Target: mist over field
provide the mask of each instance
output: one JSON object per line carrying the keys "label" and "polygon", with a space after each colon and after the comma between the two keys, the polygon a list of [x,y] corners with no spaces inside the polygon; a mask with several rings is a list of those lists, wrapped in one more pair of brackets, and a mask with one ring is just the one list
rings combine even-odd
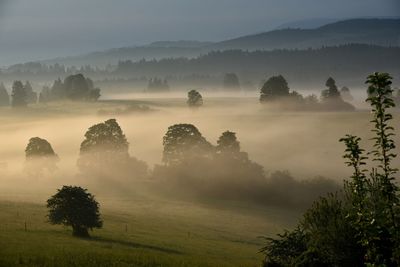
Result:
{"label": "mist over field", "polygon": [[[60,159],[57,173],[41,179],[35,186],[50,184],[59,184],[75,182],[78,171],[77,166],[80,145],[87,128],[110,118],[116,118],[130,144],[130,154],[148,164],[151,170],[155,164],[161,164],[163,148],[162,139],[168,127],[180,123],[189,123],[195,125],[209,142],[215,144],[221,133],[228,130],[236,133],[242,149],[249,154],[250,159],[262,165],[266,174],[278,171],[288,171],[297,179],[302,180],[320,176],[332,179],[339,183],[349,175],[352,170],[336,167],[343,164],[342,154],[344,147],[337,141],[347,133],[355,134],[366,140],[372,136],[371,132],[365,131],[370,115],[362,98],[363,93],[353,102],[359,105],[360,110],[356,112],[332,112],[324,113],[287,111],[280,112],[259,103],[254,94],[245,95],[232,93],[228,98],[223,94],[203,93],[207,101],[200,110],[191,110],[187,107],[184,93],[150,95],[140,94],[105,95],[99,103],[87,104],[68,102],[35,107],[29,112],[21,110],[12,111],[2,107],[1,133],[0,140],[2,165],[6,175],[1,178],[7,181],[7,187],[32,180],[22,172],[25,162],[24,150],[30,138],[38,136],[49,141]],[[140,110],[126,113],[120,112],[130,106],[147,106],[148,110]]]}
{"label": "mist over field", "polygon": [[400,186],[399,182],[400,72],[400,6],[397,0],[331,1],[302,0],[268,1],[194,1],[186,0],[152,1],[58,0],[16,1],[0,0],[0,267],[104,267],[155,266],[226,267],[238,266],[269,267],[350,267],[359,266],[400,267]]}

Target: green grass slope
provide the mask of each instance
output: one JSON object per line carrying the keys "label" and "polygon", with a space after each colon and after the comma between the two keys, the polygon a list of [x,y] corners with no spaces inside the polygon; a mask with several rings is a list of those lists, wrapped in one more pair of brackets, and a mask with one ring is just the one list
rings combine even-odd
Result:
{"label": "green grass slope", "polygon": [[259,236],[276,232],[288,219],[281,210],[249,210],[244,206],[235,210],[212,208],[191,203],[160,201],[117,200],[106,199],[100,202],[106,203],[103,211],[104,229],[92,231],[92,239],[80,239],[72,236],[69,228],[61,226],[52,226],[46,222],[46,210],[45,205],[16,202],[0,202],[0,267],[25,266],[29,267],[42,266],[140,266],[259,266],[263,255],[256,253],[263,243]]}

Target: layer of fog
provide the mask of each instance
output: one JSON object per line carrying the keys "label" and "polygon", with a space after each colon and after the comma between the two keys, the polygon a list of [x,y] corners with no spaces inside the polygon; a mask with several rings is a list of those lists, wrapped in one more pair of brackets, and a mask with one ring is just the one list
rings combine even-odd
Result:
{"label": "layer of fog", "polygon": [[[76,177],[78,171],[76,164],[79,154],[80,144],[87,129],[93,125],[111,118],[116,118],[123,130],[130,144],[130,154],[135,157],[148,163],[150,167],[161,162],[163,146],[162,139],[168,127],[177,123],[190,123],[195,125],[207,140],[214,144],[222,132],[228,130],[236,132],[243,151],[248,152],[250,159],[262,165],[267,174],[280,170],[287,170],[297,179],[309,179],[320,175],[332,179],[339,183],[350,175],[352,169],[346,168],[342,157],[344,146],[337,140],[348,133],[362,136],[364,147],[368,149],[372,144],[368,139],[372,137],[370,120],[371,115],[368,111],[346,112],[282,112],[265,108],[258,101],[256,96],[252,95],[232,97],[211,96],[204,92],[205,105],[197,110],[192,110],[187,107],[185,93],[176,93],[166,98],[161,95],[135,95],[135,100],[116,101],[93,104],[68,104],[59,109],[53,108],[34,107],[35,112],[25,111],[14,111],[8,108],[0,108],[0,161],[2,170],[0,189],[3,193],[15,194],[7,189],[28,188],[48,183],[52,187],[73,183],[81,183]],[[49,178],[27,177],[22,171],[25,160],[24,150],[30,138],[36,136],[47,139],[51,144],[60,158],[59,171]],[[129,114],[99,115],[100,109],[112,111],[118,108],[123,108],[135,104],[148,105],[152,112],[134,112]],[[128,99],[133,96],[107,96],[107,98]],[[399,116],[396,114],[394,126],[399,125]],[[399,167],[399,158],[393,163]],[[400,141],[397,135],[396,142]]]}

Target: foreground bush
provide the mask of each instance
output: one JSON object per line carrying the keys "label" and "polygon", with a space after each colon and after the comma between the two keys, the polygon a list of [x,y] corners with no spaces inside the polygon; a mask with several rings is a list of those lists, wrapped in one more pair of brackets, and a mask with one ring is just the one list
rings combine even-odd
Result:
{"label": "foreground bush", "polygon": [[367,155],[373,155],[372,161],[377,162],[377,167],[372,167],[368,176],[365,168],[367,156],[359,144],[361,140],[359,137],[348,135],[340,140],[345,143],[346,149],[344,157],[348,166],[352,167],[354,171],[350,180],[346,181],[341,194],[333,194],[323,198],[314,203],[313,207],[306,212],[297,229],[291,232],[286,232],[277,239],[267,238],[267,244],[262,250],[266,257],[264,264],[266,266],[400,266],[400,204],[399,189],[396,183],[397,169],[392,167],[392,161],[397,156],[394,152],[395,144],[393,139],[394,129],[390,124],[392,116],[387,110],[395,106],[391,84],[391,77],[385,73],[374,73],[367,78],[369,96],[367,100],[372,106],[374,128],[371,130],[375,133],[373,148]]}

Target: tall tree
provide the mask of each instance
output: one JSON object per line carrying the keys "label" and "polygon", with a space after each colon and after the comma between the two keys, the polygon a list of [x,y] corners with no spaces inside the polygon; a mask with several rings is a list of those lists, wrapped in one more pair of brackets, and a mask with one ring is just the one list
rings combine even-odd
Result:
{"label": "tall tree", "polygon": [[202,135],[199,131],[194,125],[190,124],[176,124],[169,127],[166,134],[163,138],[163,144],[164,148],[163,155],[163,160],[165,164],[170,165],[175,165],[181,163],[187,159],[195,157],[209,157],[213,147]]}
{"label": "tall tree", "polygon": [[282,75],[277,75],[279,76],[273,76],[266,81],[262,87],[261,91],[260,100],[262,102],[279,99],[280,98],[289,96],[289,89],[290,91],[288,84],[286,80]]}
{"label": "tall tree", "polygon": [[170,88],[166,79],[163,80],[159,78],[155,77],[155,78],[149,80],[146,92],[153,93],[168,92]]}
{"label": "tall tree", "polygon": [[236,133],[230,131],[226,131],[222,133],[217,142],[217,153],[239,153],[240,151],[240,142],[237,140]]}
{"label": "tall tree", "polygon": [[115,119],[110,119],[104,122],[94,125],[88,129],[85,134],[85,138],[81,144],[80,149],[80,156],[78,160],[78,166],[82,172],[88,174],[101,175],[110,177],[119,172],[119,176],[131,176],[142,177],[147,174],[147,165],[144,163],[129,155],[129,144],[121,128]]}
{"label": "tall tree", "polygon": [[[89,128],[85,134],[85,138],[80,147],[81,158],[79,162],[81,167],[90,167],[91,165],[100,166],[103,164],[107,164],[107,160],[110,163],[116,161],[126,161],[129,157],[128,148],[129,150],[129,144],[121,128],[115,119],[110,119],[102,123],[96,124]],[[85,160],[85,156],[90,156],[90,159]]]}
{"label": "tall tree", "polygon": [[12,95],[11,103],[13,107],[26,107],[27,105],[27,97],[25,89],[21,81],[14,81],[12,88],[12,92],[11,97]]}
{"label": "tall tree", "polygon": [[64,83],[64,85],[66,92],[67,97],[72,100],[84,100],[88,97],[90,89],[89,85],[88,80],[82,75],[84,74],[77,74],[75,75],[71,75],[65,78]]}
{"label": "tall tree", "polygon": [[329,88],[324,90],[323,90],[321,95],[323,100],[334,100],[341,99],[341,96],[336,84],[335,80],[333,78],[329,77],[327,80],[325,85]]}
{"label": "tall tree", "polygon": [[39,97],[38,102],[41,103],[46,103],[50,101],[51,101],[52,97],[51,95],[51,91],[50,87],[46,86],[43,86],[43,87],[39,95]]}
{"label": "tall tree", "polygon": [[29,81],[26,81],[24,87],[26,94],[27,103],[30,104],[35,104],[37,101],[37,93],[33,91],[32,85],[31,85]]}
{"label": "tall tree", "polygon": [[[344,198],[332,195],[318,200],[305,215],[300,225],[302,237],[295,250],[280,250],[283,244],[295,235],[296,231],[289,234],[281,235],[279,239],[270,239],[265,248],[267,263],[276,266],[377,266],[395,267],[400,265],[400,190],[396,183],[398,171],[393,165],[395,157],[394,129],[391,125],[392,115],[387,111],[394,106],[393,91],[390,86],[392,78],[386,73],[374,73],[367,78],[369,96],[367,100],[372,107],[373,123],[374,142],[372,151],[366,154],[360,145],[361,138],[349,134],[340,140],[345,143],[346,147],[344,156],[347,165],[353,168],[352,178],[344,183]],[[367,177],[366,160],[366,155],[372,155],[372,161],[377,162],[377,166],[373,166]],[[288,265],[287,259],[292,260]]]}

